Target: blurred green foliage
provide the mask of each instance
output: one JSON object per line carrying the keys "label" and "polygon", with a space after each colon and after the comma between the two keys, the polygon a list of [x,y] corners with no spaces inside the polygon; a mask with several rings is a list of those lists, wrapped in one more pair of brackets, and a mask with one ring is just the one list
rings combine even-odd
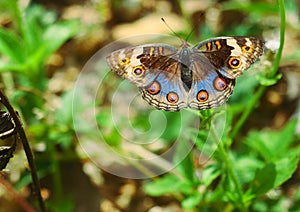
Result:
{"label": "blurred green foliage", "polygon": [[[12,26],[8,28],[0,27],[0,70],[4,87],[8,96],[28,127],[26,128],[31,144],[43,143],[46,147],[49,160],[47,164],[37,160],[39,177],[46,176],[50,173],[59,172],[59,168],[57,163],[55,146],[59,144],[64,147],[69,148],[73,142],[74,132],[72,132],[72,115],[71,106],[72,96],[67,93],[61,96],[62,106],[64,107],[54,113],[47,111],[47,88],[49,79],[46,75],[46,67],[49,57],[58,50],[61,46],[78,32],[80,24],[78,20],[58,21],[56,13],[52,11],[45,10],[42,6],[36,5],[30,5],[24,8],[20,8],[20,2],[16,0],[0,2],[0,11],[2,11],[10,17],[12,21]],[[19,189],[31,183],[29,172],[24,172],[22,177],[15,186]],[[60,201],[64,202],[64,198],[58,188],[54,193]],[[59,178],[55,183],[57,188],[62,186]]]}
{"label": "blurred green foliage", "polygon": [[[211,146],[205,148],[205,142],[210,133],[214,132],[215,125],[211,122],[216,114],[214,110],[192,112],[185,118],[190,120],[195,117],[201,120],[200,129],[190,128],[184,130],[184,136],[179,143],[173,162],[178,165],[174,171],[157,178],[152,181],[145,181],[144,190],[150,196],[156,196],[170,195],[179,201],[184,209],[195,211],[279,211],[286,200],[290,201],[289,210],[299,210],[300,192],[298,191],[292,196],[286,195],[280,188],[293,174],[297,168],[300,150],[299,137],[296,133],[297,119],[291,119],[281,130],[255,129],[248,129],[246,133],[240,133],[241,128],[236,126],[238,121],[249,105],[257,105],[262,95],[256,95],[259,88],[274,85],[280,79],[279,75],[270,77],[268,67],[261,67],[259,78],[255,78],[253,74],[240,77],[227,107],[226,125],[221,142],[216,138]],[[72,114],[72,91],[67,91],[56,96],[62,105],[53,112],[46,107],[48,101],[47,97],[49,79],[46,75],[47,61],[60,47],[79,32],[81,24],[78,20],[59,21],[56,12],[46,10],[41,6],[33,4],[21,9],[17,0],[0,1],[0,11],[10,14],[13,26],[0,28],[0,71],[3,87],[18,110],[26,125],[26,131],[33,144],[43,144],[46,148],[37,154],[37,165],[40,178],[52,174],[54,184],[53,201],[47,203],[50,211],[73,211],[75,206],[72,197],[63,194],[62,188],[60,164],[62,160],[75,159],[79,157],[74,149],[76,139]],[[243,23],[230,25],[221,31],[222,35],[250,35],[261,34],[266,26],[260,23],[267,15],[278,17],[278,2],[229,0],[219,3],[226,12],[234,10],[249,15]],[[103,140],[113,148],[118,149],[122,148],[122,135],[112,119],[110,109],[105,101],[100,103],[100,109],[96,116],[96,120],[102,132]],[[167,125],[160,138],[166,147],[174,142],[180,133],[183,120],[178,114],[163,112],[166,118]],[[192,137],[196,137],[195,149],[209,155],[213,147],[218,146],[211,159],[209,164],[199,168],[195,165],[193,151],[185,157],[186,149],[185,145]],[[132,126],[142,131],[151,130],[151,123],[145,121],[149,115],[145,113],[138,113],[132,120]],[[14,188],[19,189],[29,185],[31,181],[28,171],[24,171]],[[210,37],[217,36],[209,25],[203,24],[199,30],[203,39]],[[287,12],[297,13],[297,6],[296,1],[286,1]],[[96,133],[82,125],[82,131],[94,137]],[[100,12],[107,14],[109,9],[103,6],[96,9]],[[300,55],[298,50],[294,56],[286,59],[293,60],[298,60]],[[189,32],[178,32],[184,39]],[[191,37],[193,43],[199,42],[199,38]],[[108,80],[105,85],[112,86],[112,82]],[[237,134],[232,135],[232,129],[236,129]],[[242,123],[242,127],[248,117],[246,116]],[[274,56],[269,60],[274,63]],[[114,5],[119,5],[117,0]],[[250,114],[253,108],[249,108]],[[272,196],[272,192],[278,195]],[[119,122],[123,125],[128,123]],[[161,123],[152,122],[157,125]],[[183,161],[179,160],[184,157]]]}

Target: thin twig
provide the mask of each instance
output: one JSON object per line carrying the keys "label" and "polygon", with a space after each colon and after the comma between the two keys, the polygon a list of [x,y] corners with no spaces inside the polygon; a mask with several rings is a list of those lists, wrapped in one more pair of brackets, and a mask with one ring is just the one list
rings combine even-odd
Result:
{"label": "thin twig", "polygon": [[22,122],[12,106],[9,101],[5,94],[0,89],[0,100],[2,104],[6,107],[12,118],[13,119],[16,126],[16,131],[19,135],[27,158],[30,169],[30,172],[32,177],[33,185],[33,189],[38,201],[40,209],[41,212],[45,212],[46,211],[44,202],[41,195],[41,190],[40,183],[38,178],[33,155],[23,127]]}
{"label": "thin twig", "polygon": [[0,183],[7,191],[14,200],[16,202],[20,205],[25,212],[35,212],[35,209],[20,195],[15,191],[11,184],[5,180],[3,176],[0,176]]}

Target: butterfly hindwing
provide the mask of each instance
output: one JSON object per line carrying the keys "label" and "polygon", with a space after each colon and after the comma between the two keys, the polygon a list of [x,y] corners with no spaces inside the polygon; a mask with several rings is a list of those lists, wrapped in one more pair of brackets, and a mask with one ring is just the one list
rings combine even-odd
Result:
{"label": "butterfly hindwing", "polygon": [[205,80],[200,80],[194,79],[194,81],[191,89],[189,95],[188,102],[188,106],[199,110],[206,109],[219,106],[227,101],[227,100],[231,94],[232,94],[235,83],[235,79],[231,79],[223,77],[217,74],[217,72],[211,72],[207,77]]}

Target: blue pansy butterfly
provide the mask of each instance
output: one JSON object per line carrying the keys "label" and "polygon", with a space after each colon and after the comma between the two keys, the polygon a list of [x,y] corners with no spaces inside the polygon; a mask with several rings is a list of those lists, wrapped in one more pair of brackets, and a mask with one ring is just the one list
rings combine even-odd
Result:
{"label": "blue pansy butterfly", "polygon": [[129,47],[112,52],[107,58],[108,63],[113,72],[128,80],[139,87],[143,98],[151,105],[158,109],[169,111],[178,111],[184,108],[192,108],[200,110],[207,109],[218,106],[226,102],[233,91],[235,80],[244,70],[248,69],[263,52],[263,42],[259,39],[252,37],[234,36],[236,37],[220,37],[206,40],[191,48],[187,42],[184,42],[179,49],[173,47],[165,44],[148,44]]}

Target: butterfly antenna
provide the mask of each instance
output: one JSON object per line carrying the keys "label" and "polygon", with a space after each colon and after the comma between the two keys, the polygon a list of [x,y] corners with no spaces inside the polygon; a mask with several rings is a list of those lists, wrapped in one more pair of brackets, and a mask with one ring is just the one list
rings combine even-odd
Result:
{"label": "butterfly antenna", "polygon": [[194,26],[190,32],[187,36],[185,40],[186,40],[187,42],[190,37],[194,32],[196,27]]}
{"label": "butterfly antenna", "polygon": [[176,37],[180,39],[181,42],[184,42],[184,40],[173,30],[172,29],[167,23],[164,18],[161,18],[161,19],[167,27]]}
{"label": "butterfly antenna", "polygon": [[[188,41],[188,40],[195,31],[197,27],[196,24],[195,24],[190,32],[186,38],[186,41]],[[198,19],[198,21],[200,24],[202,19],[204,22],[203,16],[204,18],[204,12],[201,12]]]}

